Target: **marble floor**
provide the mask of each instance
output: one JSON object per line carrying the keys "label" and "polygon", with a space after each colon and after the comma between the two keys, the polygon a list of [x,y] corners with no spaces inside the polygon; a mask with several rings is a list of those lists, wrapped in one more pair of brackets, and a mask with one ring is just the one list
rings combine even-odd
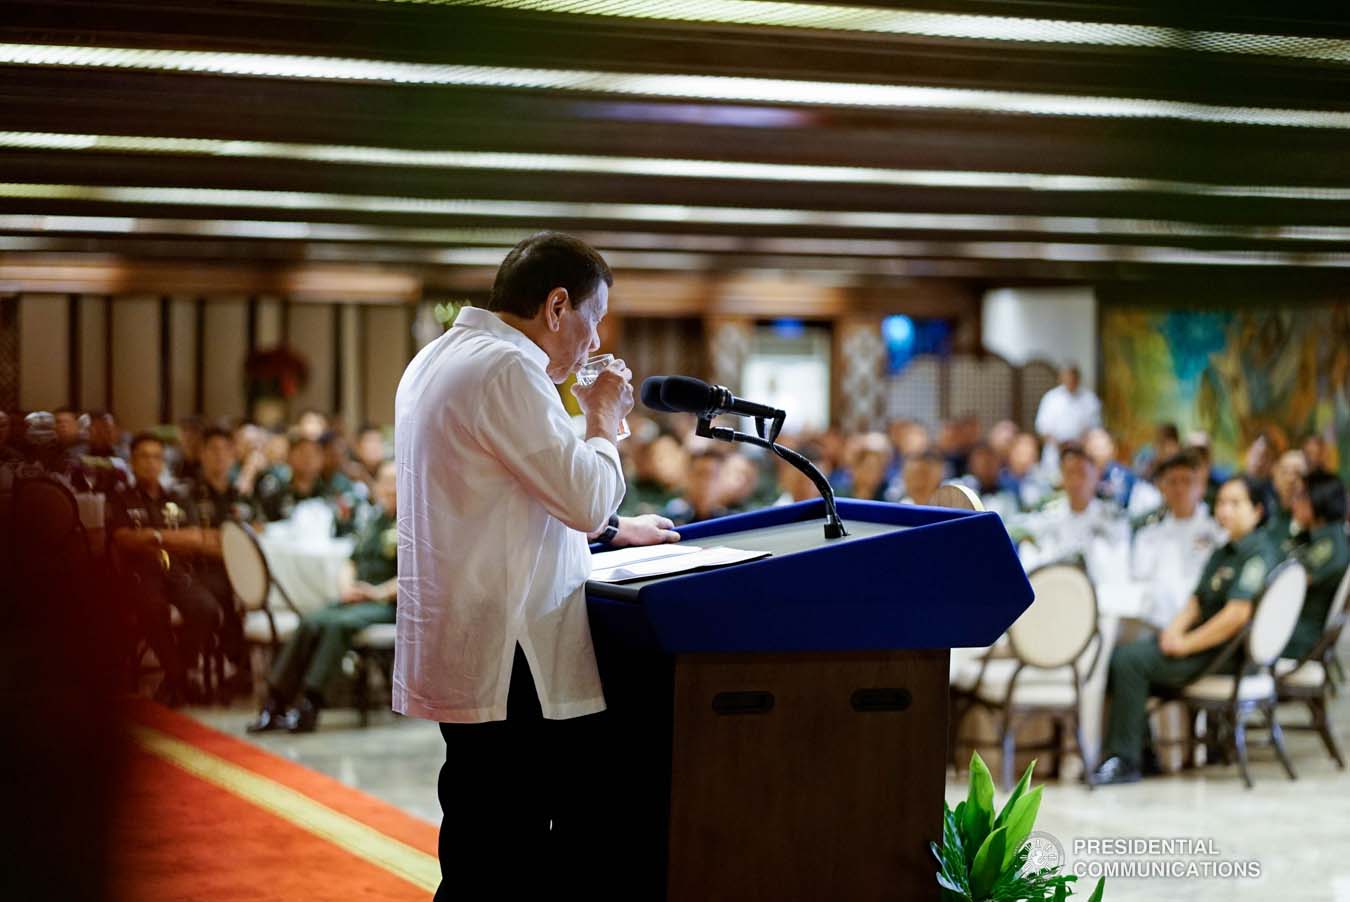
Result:
{"label": "marble floor", "polygon": [[[1208,902],[1220,900],[1265,900],[1269,902],[1350,902],[1350,771],[1338,771],[1314,733],[1290,732],[1287,740],[1299,779],[1290,782],[1268,748],[1252,749],[1253,790],[1244,789],[1235,766],[1215,766],[1132,785],[1088,790],[1079,784],[1047,784],[1035,829],[1060,845],[1069,872],[1140,861],[1178,862],[1201,869],[1219,862],[1238,862],[1252,876],[1116,877],[1107,881],[1106,902]],[[325,711],[319,732],[308,735],[268,734],[247,737],[243,730],[253,711],[240,707],[187,709],[194,718],[387,801],[417,817],[438,824],[440,815],[434,788],[444,749],[436,725],[381,712],[362,730],[353,711]],[[1090,855],[1089,841],[1136,838],[1205,840],[1206,849],[1195,854]],[[1334,699],[1333,714],[1342,747],[1350,751],[1350,692]],[[1282,713],[1282,723],[1302,723],[1307,712],[1294,706]],[[964,782],[951,781],[947,793],[952,804],[965,796]],[[1082,880],[1077,898],[1085,898],[1095,879]]]}

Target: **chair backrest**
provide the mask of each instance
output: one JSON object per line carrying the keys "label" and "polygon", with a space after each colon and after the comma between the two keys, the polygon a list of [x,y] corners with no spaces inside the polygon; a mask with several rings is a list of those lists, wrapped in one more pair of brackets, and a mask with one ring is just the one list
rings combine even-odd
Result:
{"label": "chair backrest", "polygon": [[43,477],[22,478],[14,482],[10,513],[12,524],[12,538],[18,547],[14,549],[24,555],[35,553],[45,558],[69,553],[74,538],[82,532],[78,504],[73,493],[58,481]]}
{"label": "chair backrest", "polygon": [[1009,641],[1015,655],[1025,663],[1041,668],[1053,668],[1074,664],[1087,649],[1098,629],[1098,612],[1096,596],[1091,582],[1083,568],[1074,564],[1054,563],[1036,569],[1028,576],[1035,595],[1032,604],[1008,630]]}
{"label": "chair backrest", "polygon": [[1290,559],[1279,564],[1271,573],[1263,590],[1258,597],[1247,642],[1248,653],[1253,662],[1269,666],[1278,657],[1292,636],[1301,612],[1307,588],[1307,575],[1303,567],[1298,561]]}
{"label": "chair backrest", "polygon": [[1343,575],[1329,608],[1326,624],[1330,626],[1338,619],[1345,610],[1350,593],[1350,567],[1348,567]]}
{"label": "chair backrest", "polygon": [[947,482],[939,487],[928,502],[929,506],[964,510],[981,511],[985,509],[979,495],[967,486],[957,482]]}
{"label": "chair backrest", "polygon": [[232,589],[243,605],[245,609],[254,610],[266,607],[271,581],[270,573],[265,557],[253,531],[248,525],[231,520],[227,520],[221,524],[220,534],[224,566]]}

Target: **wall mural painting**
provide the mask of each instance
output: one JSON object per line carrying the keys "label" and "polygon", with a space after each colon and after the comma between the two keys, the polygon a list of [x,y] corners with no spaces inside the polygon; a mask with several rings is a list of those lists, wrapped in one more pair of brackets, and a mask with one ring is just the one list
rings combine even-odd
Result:
{"label": "wall mural painting", "polygon": [[1314,305],[1278,309],[1178,310],[1110,306],[1103,308],[1101,323],[1104,413],[1108,426],[1129,448],[1138,449],[1151,443],[1157,422],[1175,421],[1182,432],[1201,429],[1210,434],[1217,462],[1237,466],[1247,446],[1262,432],[1272,435],[1280,448],[1295,446],[1313,432],[1328,440],[1331,467],[1350,480],[1350,304]]}

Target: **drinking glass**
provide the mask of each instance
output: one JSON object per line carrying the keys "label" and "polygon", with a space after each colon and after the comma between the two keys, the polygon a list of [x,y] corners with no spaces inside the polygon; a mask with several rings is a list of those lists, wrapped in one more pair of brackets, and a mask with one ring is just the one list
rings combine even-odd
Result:
{"label": "drinking glass", "polygon": [[[615,360],[614,355],[610,354],[602,354],[589,357],[578,370],[576,376],[577,384],[587,386],[593,383],[603,371],[610,367]],[[632,435],[625,417],[621,422],[616,438],[622,440]]]}

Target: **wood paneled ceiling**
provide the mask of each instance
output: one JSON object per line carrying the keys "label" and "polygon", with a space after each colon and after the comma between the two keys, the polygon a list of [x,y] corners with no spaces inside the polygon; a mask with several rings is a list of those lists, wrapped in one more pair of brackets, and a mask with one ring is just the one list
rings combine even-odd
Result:
{"label": "wood paneled ceiling", "polygon": [[27,261],[97,255],[131,259],[364,263],[418,275],[430,285],[463,284],[465,271],[492,267],[516,239],[540,227],[564,228],[594,240],[618,267],[685,272],[803,270],[851,280],[938,277],[983,281],[1294,280],[1341,285],[1350,268],[1350,13],[1316,15],[1297,5],[927,1],[918,7],[741,0],[486,0],[482,3],[399,0],[5,0],[0,26],[0,258]]}

